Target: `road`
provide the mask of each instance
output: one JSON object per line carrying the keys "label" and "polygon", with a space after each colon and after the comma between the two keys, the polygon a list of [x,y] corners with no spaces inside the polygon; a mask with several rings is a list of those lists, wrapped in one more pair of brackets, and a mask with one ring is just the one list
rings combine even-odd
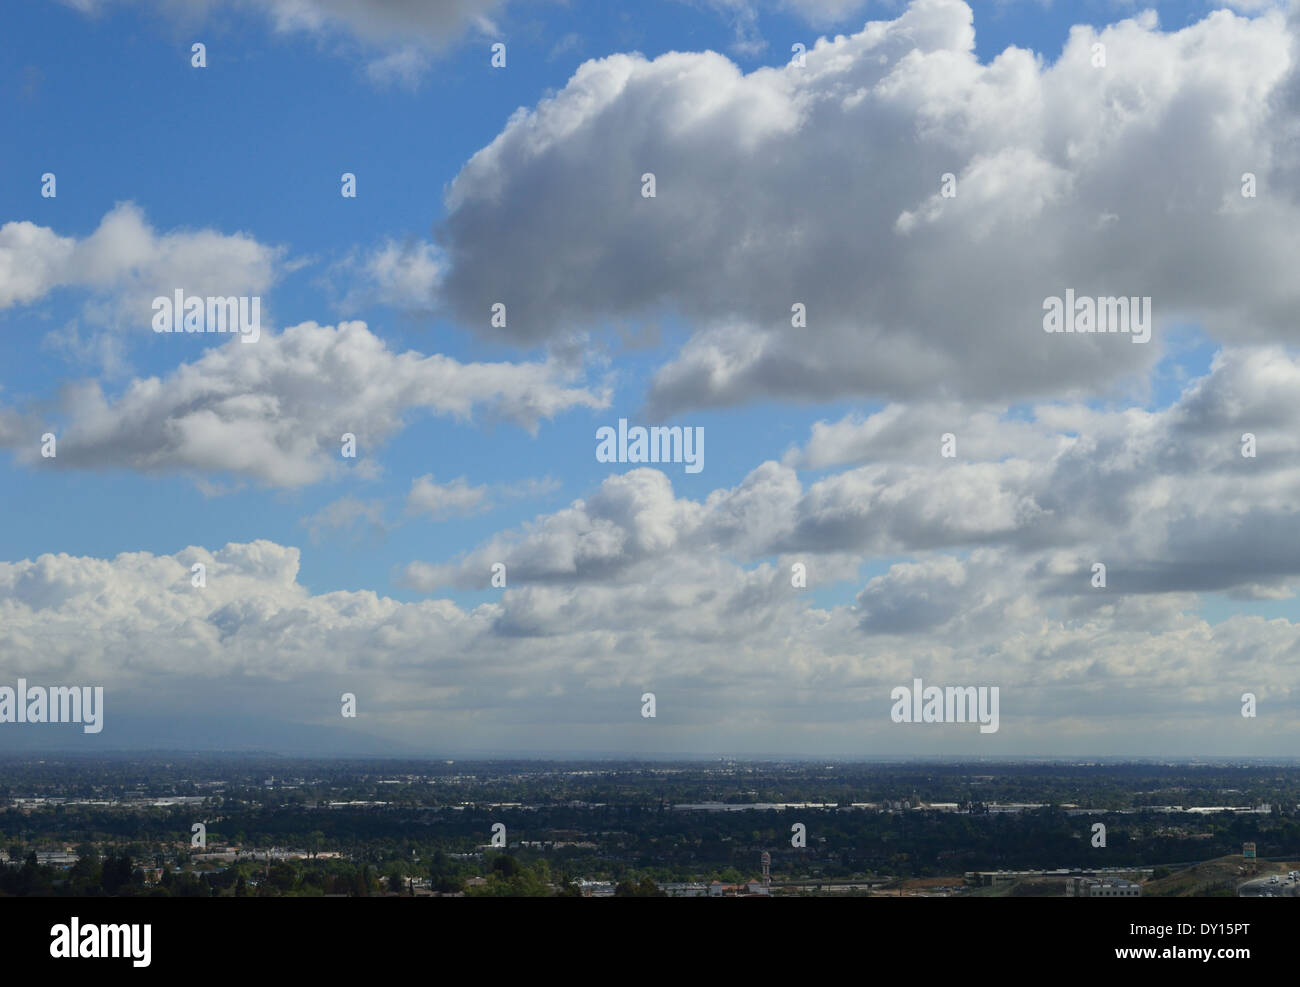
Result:
{"label": "road", "polygon": [[1300,885],[1283,875],[1278,875],[1278,884],[1272,884],[1268,875],[1248,881],[1238,886],[1238,896],[1245,897],[1274,896],[1281,896],[1300,897]]}

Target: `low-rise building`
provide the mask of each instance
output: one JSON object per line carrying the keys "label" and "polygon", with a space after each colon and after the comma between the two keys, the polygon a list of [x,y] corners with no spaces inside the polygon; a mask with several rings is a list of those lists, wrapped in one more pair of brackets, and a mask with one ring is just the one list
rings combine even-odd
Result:
{"label": "low-rise building", "polygon": [[1101,880],[1089,878],[1074,877],[1070,879],[1067,889],[1068,896],[1079,897],[1141,897],[1141,886],[1133,882],[1114,878]]}
{"label": "low-rise building", "polygon": [[704,897],[709,895],[709,886],[704,883],[665,883],[659,886],[661,890],[671,897]]}

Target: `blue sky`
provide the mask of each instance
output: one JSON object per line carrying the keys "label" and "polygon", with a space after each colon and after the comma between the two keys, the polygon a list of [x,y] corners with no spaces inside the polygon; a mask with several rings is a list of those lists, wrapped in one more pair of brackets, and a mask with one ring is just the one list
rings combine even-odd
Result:
{"label": "blue sky", "polygon": [[[1213,138],[1192,136],[1177,108],[1205,101],[1205,118],[1238,98],[1227,70],[1215,85],[1197,66],[1196,32],[1223,38],[1220,60],[1268,60],[1269,6],[1235,16],[1229,31],[1208,22],[1213,7],[1162,3],[1148,22],[1138,6],[1098,3],[973,3],[974,62],[957,38],[962,10],[940,1],[906,4],[484,2],[461,22],[375,35],[360,0],[312,0],[322,20],[310,26],[282,24],[275,0],[185,9],[165,2],[23,3],[8,10],[0,33],[0,128],[13,137],[0,159],[0,279],[38,269],[19,223],[57,258],[56,238],[93,243],[106,216],[133,216],[153,237],[148,261],[106,275],[88,261],[26,293],[0,287],[0,434],[7,524],[0,525],[0,560],[108,559],[264,541],[300,551],[296,585],[313,599],[340,591],[411,605],[443,600],[491,627],[471,648],[493,654],[492,633],[573,619],[589,587],[649,585],[634,567],[734,565],[738,574],[788,570],[792,560],[818,557],[796,621],[790,613],[749,614],[748,625],[805,644],[809,623],[836,627],[800,675],[867,689],[873,671],[844,671],[853,626],[881,629],[861,640],[861,654],[889,653],[889,677],[912,661],[972,671],[961,650],[986,654],[1000,627],[1030,637],[1050,626],[1064,635],[1038,643],[1072,677],[1069,652],[1090,635],[1158,655],[1213,626],[1256,617],[1250,631],[1290,638],[1292,570],[1202,559],[1236,575],[1199,589],[1170,543],[1143,543],[1159,515],[1191,530],[1247,533],[1284,510],[1288,460],[1255,500],[1228,490],[1178,504],[1203,471],[1227,469],[1208,437],[1242,430],[1235,386],[1283,365],[1289,375],[1290,339],[1274,320],[1289,300],[1258,297],[1249,273],[1267,268],[1289,242],[1287,173],[1269,174],[1268,217],[1232,226],[1185,189],[1142,201],[1149,163],[1186,140],[1186,165],[1210,187],[1239,171],[1269,168],[1268,139],[1284,131],[1275,118]],[[489,393],[466,418],[408,401],[353,462],[316,450],[268,481],[269,466],[223,469],[224,455],[132,448],[120,460],[73,443],[93,420],[70,395],[91,381],[112,407],[151,378],[173,379],[205,354],[240,345],[221,336],[154,335],[143,298],[182,287],[168,252],[255,249],[228,291],[259,287],[268,335],[308,323],[362,320],[388,353],[440,354],[458,363],[560,367],[537,386],[580,388],[588,398],[557,398],[557,411],[495,422]],[[619,511],[591,523],[581,547],[618,528],[627,557],[584,569],[524,564],[522,597],[484,584],[477,561],[493,542],[519,546],[632,467],[596,462],[594,430],[626,417],[634,423],[702,426],[707,466],[697,475],[666,464],[672,500],[629,521]],[[759,252],[722,257],[676,194],[685,174],[715,214],[778,241],[781,227],[763,225],[787,195],[805,254],[811,316],[835,342],[772,344],[765,360],[709,376],[719,355],[743,351],[771,328],[753,320],[767,286],[777,291]],[[1157,297],[1157,334],[1149,349],[1121,336],[1073,357],[1024,310],[1024,337],[980,297],[980,267],[1005,251],[1007,283],[1036,300],[1078,283]],[[949,283],[907,283],[929,256],[872,212],[926,214],[942,160],[994,217],[997,250],[977,214],[936,240],[936,262],[971,271]],[[661,228],[624,218],[639,206],[635,168],[626,178],[631,206],[612,211],[606,189],[575,178],[620,143],[658,149],[663,207],[688,211]],[[666,679],[702,695],[727,676],[675,668],[664,629],[619,616],[617,599],[579,648],[644,649]],[[1065,557],[1114,559],[1118,584],[1135,588],[1113,611],[1056,594]],[[1198,290],[1226,263],[1205,254],[1205,271],[1178,271],[1173,253],[1198,237],[1249,243],[1221,307]],[[528,332],[488,332],[477,292],[485,278],[535,302]],[[1108,39],[1111,90],[1067,80],[1071,29]],[[814,737],[815,695],[783,734],[796,753],[851,753],[851,715],[841,733]],[[860,65],[842,78],[814,60],[807,89],[762,89],[788,76],[791,43],[838,54]],[[482,487],[479,506],[418,514],[408,504],[415,481]],[[623,91],[590,84],[614,108],[606,116],[581,100],[592,61],[639,51]],[[737,493],[765,462],[799,485],[798,505],[758,507]],[[676,78],[716,75],[672,116],[655,102],[682,100],[687,82],[636,82],[670,51],[692,60]],[[1099,532],[1106,504],[1089,501],[1077,519],[1050,505],[1072,482],[1096,499],[1115,483],[1115,531]],[[1015,569],[999,620],[989,598],[951,590]],[[780,659],[733,641],[754,662],[718,689],[758,702],[743,684]],[[1141,123],[1104,124],[1076,139],[1055,131],[1075,111],[1089,121],[1121,108]],[[750,724],[731,724],[715,743],[769,751],[781,745]],[[806,115],[802,144],[772,136],[778,98]],[[717,260],[719,295],[665,279],[658,268],[697,272]],[[843,169],[865,191],[839,210],[816,198]],[[860,33],[866,20],[901,23],[873,65],[875,41],[817,39]],[[711,132],[673,121],[713,99],[734,101]],[[553,688],[603,710],[609,674]],[[951,481],[935,471],[939,432],[953,430],[962,454]],[[824,455],[812,448],[816,423],[842,423],[856,438]],[[425,292],[416,299],[370,276],[385,256]],[[892,408],[915,421],[915,448],[875,432]],[[1117,238],[1090,245],[1050,226],[1082,217]],[[73,446],[57,470],[35,458],[40,429]],[[1053,113],[997,103],[1033,79]],[[481,718],[475,686],[440,678],[435,687],[460,691],[457,716]],[[691,710],[678,749],[697,753],[707,702]],[[1080,434],[1096,441],[1095,475],[1060,444]],[[596,747],[638,749],[608,724],[586,737]],[[404,744],[424,735],[396,715],[377,732]],[[1168,264],[1154,262],[1151,224],[1167,217]],[[126,448],[146,433],[126,418],[104,427]],[[1126,151],[1111,151],[1105,126],[1132,127]],[[1009,45],[1034,52],[1038,66],[996,59]],[[816,272],[844,256],[847,273],[814,287]],[[519,727],[511,741],[528,747],[552,727]],[[375,65],[399,54],[398,78],[377,81]],[[937,298],[966,295],[967,325]],[[337,404],[353,386],[342,370],[338,390],[311,398]],[[1147,44],[1166,77],[1141,78]],[[684,561],[656,555],[670,528]],[[1198,378],[1223,400],[1189,403]],[[490,44],[507,43],[507,67],[490,66]],[[357,175],[357,198],[340,197],[340,174]],[[582,122],[570,138],[548,104]],[[206,44],[207,67],[192,68],[190,44]],[[1138,439],[1138,411],[1164,439]],[[57,197],[40,196],[42,174],[57,175]],[[795,518],[766,537],[764,525],[786,510]],[[720,516],[688,536],[695,510]],[[1163,751],[1154,727],[1132,742]],[[846,119],[828,125],[816,115],[840,105]],[[924,490],[948,490],[954,500],[926,504]],[[855,482],[870,516],[851,515]],[[1282,68],[1259,85],[1287,91]],[[848,118],[867,94],[868,124]],[[1275,640],[1264,650],[1294,656],[1295,646]],[[1280,671],[1273,694],[1295,695]]]}

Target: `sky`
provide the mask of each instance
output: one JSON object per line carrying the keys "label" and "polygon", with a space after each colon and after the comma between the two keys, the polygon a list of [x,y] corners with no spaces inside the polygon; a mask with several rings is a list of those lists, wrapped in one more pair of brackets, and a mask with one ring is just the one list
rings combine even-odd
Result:
{"label": "sky", "polygon": [[[1294,260],[1300,247],[1300,11],[1285,4],[796,0],[670,0],[633,4],[546,0],[21,0],[0,17],[0,663],[0,682],[104,688],[103,728],[0,721],[0,749],[261,749],[320,754],[896,756],[1287,756],[1300,738],[1299,325]],[[896,722],[894,689],[923,685],[998,689],[999,723]],[[1149,299],[1147,332],[1045,333],[1047,305],[1072,297]],[[243,298],[261,317],[254,334],[157,331],[158,299]],[[701,436],[697,463],[608,461],[597,435],[623,421]]]}

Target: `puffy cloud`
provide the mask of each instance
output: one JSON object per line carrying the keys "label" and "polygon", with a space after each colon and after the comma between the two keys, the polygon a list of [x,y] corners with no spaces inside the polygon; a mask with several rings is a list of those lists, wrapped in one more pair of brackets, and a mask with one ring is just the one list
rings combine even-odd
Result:
{"label": "puffy cloud", "polygon": [[506,0],[329,0],[245,0],[246,4],[265,10],[277,30],[322,33],[341,30],[373,44],[384,45],[414,41],[433,48],[443,47],[472,29],[491,31],[496,29],[490,18],[506,6]]}
{"label": "puffy cloud", "polygon": [[400,242],[390,238],[364,254],[355,254],[334,267],[336,271],[357,282],[341,301],[341,309],[350,314],[370,305],[383,304],[409,311],[426,312],[433,308],[435,291],[439,279],[440,261],[436,248],[431,243],[412,240]]}
{"label": "puffy cloud", "polygon": [[1005,544],[1027,553],[1052,547],[1068,551],[1068,565],[1041,572],[1044,592],[1085,592],[1092,562],[1106,562],[1110,586],[1124,593],[1230,590],[1247,597],[1286,596],[1300,571],[1300,543],[1288,533],[1294,528],[1294,491],[1300,483],[1300,440],[1289,423],[1300,410],[1300,362],[1281,349],[1266,347],[1220,351],[1207,375],[1191,382],[1178,400],[1162,411],[1101,411],[1081,405],[1045,405],[1034,409],[1032,418],[999,420],[987,414],[974,417],[969,432],[955,424],[958,458],[946,461],[939,456],[939,428],[953,420],[949,408],[891,406],[871,417],[815,427],[809,444],[789,459],[819,465],[839,461],[868,463],[813,484],[799,507],[797,528],[783,540],[801,550],[834,545],[884,552]]}
{"label": "puffy cloud", "polygon": [[[133,380],[115,400],[105,396],[95,380],[69,386],[61,394],[57,458],[40,459],[36,440],[49,421],[11,409],[0,411],[0,443],[16,450],[21,461],[59,468],[216,471],[240,474],[274,486],[292,487],[317,481],[343,468],[341,437],[346,432],[355,435],[359,462],[403,427],[404,415],[420,409],[468,422],[476,411],[489,420],[508,421],[535,432],[540,422],[573,407],[604,407],[609,396],[572,383],[575,371],[552,360],[528,363],[462,363],[445,356],[393,352],[361,322],[340,323],[337,328],[307,322],[247,345],[242,337],[212,348],[164,376]],[[186,336],[167,336],[176,346],[192,341]]]}
{"label": "puffy cloud", "polygon": [[326,505],[313,514],[303,518],[301,523],[308,528],[312,541],[317,543],[326,531],[343,531],[355,528],[358,523],[364,521],[372,531],[384,531],[384,504],[379,500],[364,501],[352,496],[345,496]]}
{"label": "puffy cloud", "polygon": [[[373,81],[415,84],[427,69],[432,56],[470,33],[485,35],[499,32],[494,18],[505,11],[510,0],[236,0],[235,6],[261,15],[277,33],[305,34],[324,39],[350,38],[370,59],[365,71]],[[184,23],[195,23],[230,5],[216,0],[153,0],[153,5]],[[81,13],[96,14],[110,7],[114,0],[61,0]],[[517,7],[523,1],[512,0]]]}
{"label": "puffy cloud", "polygon": [[413,480],[407,497],[406,509],[408,513],[425,515],[435,520],[445,520],[450,518],[467,516],[484,510],[489,505],[487,485],[470,486],[464,477],[457,478],[448,483],[439,484],[430,473]]}
{"label": "puffy cloud", "polygon": [[[1295,490],[1300,487],[1300,441],[1291,425],[1300,413],[1300,360],[1276,347],[1222,350],[1207,376],[1191,381],[1178,401],[1160,411],[1101,411],[1078,405],[1043,405],[1026,418],[1004,418],[987,411],[972,417],[968,434],[952,405],[889,406],[872,416],[816,425],[806,447],[789,452],[786,463],[764,462],[733,488],[713,491],[702,503],[674,496],[668,476],[647,467],[607,478],[594,496],[495,537],[453,564],[411,563],[402,574],[407,584],[426,590],[442,585],[487,586],[494,561],[508,564],[511,584],[618,581],[639,578],[640,565],[686,553],[711,550],[746,562],[826,556],[834,573],[843,574],[846,559],[1002,547],[1037,581],[1039,594],[1089,596],[1091,564],[1106,562],[1111,588],[1126,594],[1228,590],[1249,598],[1286,597],[1300,573],[1300,535],[1295,534]],[[861,464],[803,485],[794,466],[846,462]],[[955,432],[957,457],[942,456],[941,429]],[[1244,456],[1246,432],[1254,437],[1255,457]]]}
{"label": "puffy cloud", "polygon": [[783,461],[798,468],[819,469],[837,465],[889,461],[918,461],[931,459],[944,434],[960,435],[959,451],[963,459],[996,460],[1009,456],[1038,459],[1051,458],[1062,440],[1048,436],[1031,423],[1005,419],[996,408],[953,402],[931,402],[922,404],[891,404],[871,416],[851,415],[838,422],[816,422],[804,448],[789,452]]}
{"label": "puffy cloud", "polygon": [[67,264],[75,245],[73,239],[60,237],[47,228],[28,222],[9,222],[0,228],[0,309],[31,302],[43,296],[64,278]]}
{"label": "puffy cloud", "polygon": [[842,22],[847,18],[860,14],[868,5],[869,0],[780,0],[780,5],[790,10],[816,26]]}
{"label": "puffy cloud", "polygon": [[[535,342],[562,331],[677,315],[694,333],[652,382],[649,411],[657,414],[771,398],[819,400],[849,395],[988,401],[1067,396],[1141,380],[1161,353],[1163,331],[1177,321],[1198,321],[1213,338],[1229,342],[1293,339],[1300,292],[1286,264],[1300,246],[1300,213],[1285,140],[1295,131],[1295,103],[1281,98],[1292,85],[1296,31],[1277,10],[1250,20],[1222,10],[1177,31],[1163,32],[1147,14],[1104,28],[1075,27],[1055,63],[1014,47],[984,65],[974,56],[972,12],[959,0],[916,0],[901,16],[812,46],[804,66],[761,68],[746,74],[718,53],[668,53],[652,60],[623,54],[586,62],[559,93],[514,116],[499,135],[470,159],[450,187],[438,240],[446,255],[439,297],[452,312],[486,332],[481,314],[493,300],[510,304],[509,340]],[[1139,346],[1123,335],[1057,335],[1043,332],[1043,300],[1071,288],[1080,296],[1151,296],[1156,338]],[[1241,175],[1257,174],[1260,197],[1242,198]],[[806,304],[808,328],[791,328],[791,305]],[[656,198],[641,198],[641,175],[656,175]],[[955,175],[957,196],[942,197],[940,176]],[[1091,47],[1106,45],[1107,66],[1092,66]]]}
{"label": "puffy cloud", "polygon": [[593,497],[541,518],[519,532],[500,535],[455,564],[433,565],[412,562],[402,574],[408,585],[427,590],[453,582],[465,586],[489,585],[493,563],[508,560],[508,578],[514,582],[575,583],[616,579],[633,564],[648,558],[661,557],[691,537],[700,517],[699,505],[674,499],[669,479],[657,469],[637,469],[623,475],[608,478]]}
{"label": "puffy cloud", "polygon": [[183,231],[160,234],[151,227],[138,207],[128,202],[119,204],[104,216],[96,230],[86,238],[65,237],[29,222],[9,222],[0,227],[0,309],[38,302],[56,288],[69,287],[84,290],[92,296],[87,308],[87,320],[146,328],[153,316],[152,301],[157,296],[171,297],[178,288],[197,296],[255,296],[269,289],[279,275],[284,248],[269,247],[244,233],[228,235],[211,230]]}
{"label": "puffy cloud", "polygon": [[431,473],[413,480],[407,496],[405,509],[407,514],[424,516],[439,521],[476,514],[494,508],[500,500],[537,497],[557,491],[562,484],[551,476],[538,479],[531,478],[511,483],[490,485],[472,485],[463,476],[446,483],[438,483]]}
{"label": "puffy cloud", "polygon": [[953,557],[942,556],[922,563],[902,563],[892,566],[887,575],[871,579],[858,597],[864,628],[874,632],[888,633],[909,632],[930,629],[946,622],[963,611],[963,604],[968,603],[961,591],[966,583],[965,567]]}

